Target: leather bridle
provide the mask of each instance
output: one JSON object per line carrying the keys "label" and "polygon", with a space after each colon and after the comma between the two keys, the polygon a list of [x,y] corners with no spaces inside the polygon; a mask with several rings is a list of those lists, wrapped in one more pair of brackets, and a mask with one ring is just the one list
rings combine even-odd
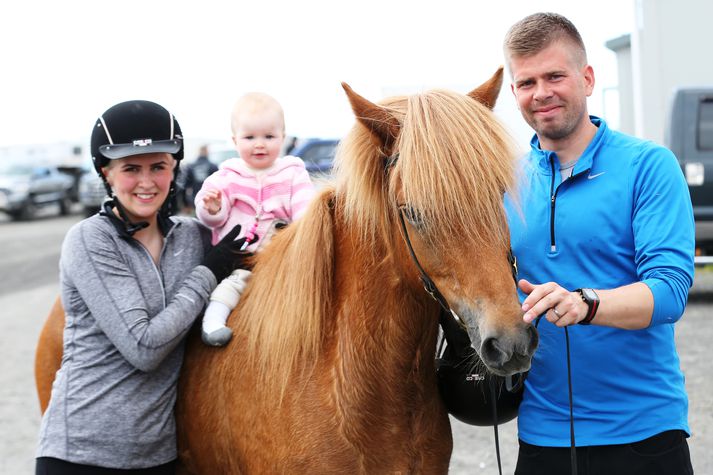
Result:
{"label": "leather bridle", "polygon": [[[404,215],[405,204],[398,207],[398,217],[404,241],[411,257],[419,273],[420,279],[426,291],[439,305],[443,311],[440,313],[441,327],[445,329],[448,322],[443,322],[444,314],[452,317],[456,324],[465,330],[465,323],[457,313],[451,308],[446,299],[420,263],[413,248],[405,222]],[[566,353],[568,378],[569,407],[570,411],[571,465],[571,475],[577,475],[577,462],[573,412],[573,398],[571,374],[569,339],[568,331],[565,326]],[[500,455],[496,405],[494,402],[497,398],[495,385],[491,384],[490,389],[492,399],[495,445],[499,473],[502,474],[501,461]],[[511,268],[513,279],[517,287],[518,270],[516,258],[510,247],[507,255]],[[387,175],[398,160],[400,154],[396,153],[385,158],[385,171]],[[514,383],[512,376],[505,378],[505,383],[508,390],[513,390]],[[521,378],[517,384],[524,384],[524,378]],[[540,319],[538,317],[535,326],[539,325]]]}

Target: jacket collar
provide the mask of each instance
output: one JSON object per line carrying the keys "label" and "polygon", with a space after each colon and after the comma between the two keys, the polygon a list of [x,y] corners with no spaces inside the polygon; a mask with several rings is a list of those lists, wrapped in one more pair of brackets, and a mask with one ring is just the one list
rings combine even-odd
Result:
{"label": "jacket collar", "polygon": [[[133,233],[129,232],[126,222],[114,214],[110,206],[105,205],[105,209],[99,214],[108,220],[116,230],[119,236],[125,239],[132,238]],[[165,216],[159,212],[157,222],[159,229],[165,238],[170,232],[178,223],[168,216]]]}
{"label": "jacket collar", "polygon": [[[590,115],[589,117],[591,121],[598,129],[595,135],[587,147],[578,160],[573,170],[573,175],[583,172],[592,168],[595,156],[610,133],[605,121],[598,117]],[[548,175],[552,173],[551,162],[559,159],[555,152],[540,148],[540,144],[538,136],[534,134],[530,142],[531,150],[531,161],[541,173]]]}
{"label": "jacket collar", "polygon": [[[270,176],[275,175],[288,168],[293,167],[304,167],[302,160],[297,157],[286,155],[287,156],[278,157],[272,166],[264,172],[266,176]],[[243,176],[250,177],[254,177],[257,175],[254,169],[250,168],[244,160],[238,157],[226,160],[220,164],[220,169],[228,169]]]}

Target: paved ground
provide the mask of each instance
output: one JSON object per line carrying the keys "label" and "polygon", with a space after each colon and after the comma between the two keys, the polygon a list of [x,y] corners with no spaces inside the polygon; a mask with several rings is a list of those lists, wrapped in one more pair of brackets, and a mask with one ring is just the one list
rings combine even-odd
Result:
{"label": "paved ground", "polygon": [[[66,218],[46,218],[30,223],[7,223],[0,219],[0,340],[0,475],[34,474],[34,451],[40,419],[33,378],[33,362],[35,345],[42,323],[57,293],[57,260],[61,239],[67,228],[81,217],[75,216]],[[688,309],[677,329],[677,340],[690,398],[690,420],[693,436],[690,440],[693,462],[697,474],[713,474],[713,381],[711,377],[709,350],[713,341],[713,272],[702,270],[697,273]],[[453,420],[454,447],[450,474],[497,474],[492,429],[468,426]],[[513,474],[517,450],[516,424],[512,422],[500,427],[500,443],[504,474]]]}

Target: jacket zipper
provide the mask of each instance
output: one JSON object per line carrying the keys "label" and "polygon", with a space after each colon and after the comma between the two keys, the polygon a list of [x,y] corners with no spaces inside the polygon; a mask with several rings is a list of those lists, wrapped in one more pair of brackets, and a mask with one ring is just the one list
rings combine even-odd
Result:
{"label": "jacket zipper", "polygon": [[249,230],[245,234],[246,239],[245,243],[240,250],[245,250],[253,242],[251,242],[254,237],[258,227],[259,222],[263,212],[263,182],[264,176],[260,174],[257,178],[259,183],[258,196],[257,207],[255,217],[253,224]]}
{"label": "jacket zipper", "polygon": [[[552,158],[550,162],[552,174],[551,180],[550,199],[550,252],[552,253],[556,252],[555,227],[555,213],[557,193],[560,186],[555,187],[555,172],[554,161]],[[590,170],[589,168],[585,170],[582,170],[576,174],[573,173],[567,180],[571,180],[575,177],[580,175]]]}
{"label": "jacket zipper", "polygon": [[557,189],[555,187],[555,174],[554,161],[551,157],[550,162],[552,174],[551,177],[550,204],[550,245],[551,247],[550,252],[552,253],[556,252],[555,231],[555,209]]}
{"label": "jacket zipper", "polygon": [[165,309],[167,305],[167,301],[165,289],[165,284],[162,272],[161,271],[160,266],[166,252],[168,239],[170,235],[173,231],[175,227],[175,224],[164,237],[164,240],[161,251],[160,251],[158,263],[154,262],[152,257],[149,251],[140,242],[136,241],[143,250],[147,256],[153,267],[159,280],[160,286],[162,292],[163,308]]}

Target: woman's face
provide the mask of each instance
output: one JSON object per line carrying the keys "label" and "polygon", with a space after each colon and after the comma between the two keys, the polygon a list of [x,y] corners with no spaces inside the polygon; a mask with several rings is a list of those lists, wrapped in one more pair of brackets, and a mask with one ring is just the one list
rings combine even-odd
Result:
{"label": "woman's face", "polygon": [[165,153],[150,153],[112,160],[102,170],[116,197],[122,205],[131,221],[153,221],[168,195],[176,162],[172,155]]}

